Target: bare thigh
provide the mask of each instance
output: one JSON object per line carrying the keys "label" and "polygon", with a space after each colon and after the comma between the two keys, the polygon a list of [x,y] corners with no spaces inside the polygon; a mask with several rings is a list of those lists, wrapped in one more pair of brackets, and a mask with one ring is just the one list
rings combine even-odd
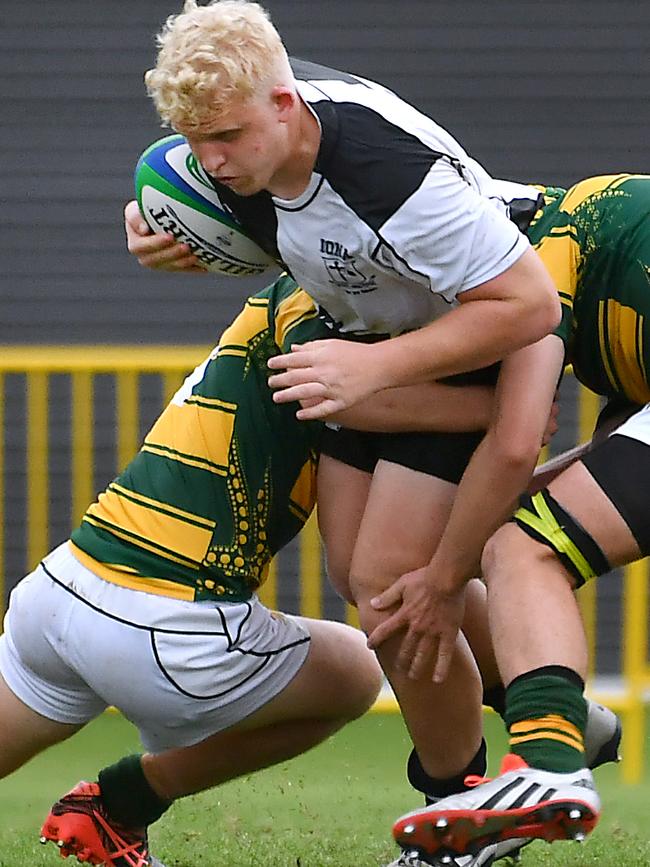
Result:
{"label": "bare thigh", "polygon": [[318,476],[318,515],[319,527],[326,553],[328,578],[338,593],[350,603],[354,603],[349,584],[349,573],[352,556],[363,517],[372,480],[372,475],[342,462],[323,453],[319,459]]}
{"label": "bare thigh", "polygon": [[391,462],[379,461],[374,472],[350,568],[356,599],[368,599],[385,589],[403,573],[422,566],[431,559],[447,522],[457,488],[454,484]]}
{"label": "bare thigh", "polygon": [[84,726],[59,723],[49,719],[35,712],[16,697],[0,675],[0,778],[4,777],[24,764],[31,758],[48,747],[65,740]]}
{"label": "bare thigh", "polygon": [[570,513],[595,540],[613,567],[639,559],[640,553],[638,545],[628,526],[612,503],[587,469],[581,462],[577,462],[563,472],[548,485],[548,490],[564,509]]}

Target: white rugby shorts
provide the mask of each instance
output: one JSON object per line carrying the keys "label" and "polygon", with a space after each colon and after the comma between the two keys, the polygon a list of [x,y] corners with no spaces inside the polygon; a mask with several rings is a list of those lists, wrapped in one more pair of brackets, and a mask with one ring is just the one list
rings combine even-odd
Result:
{"label": "white rugby shorts", "polygon": [[17,697],[41,715],[61,723],[78,724],[90,721],[112,704],[138,727],[145,749],[154,752],[194,744],[246,718],[280,693],[298,672],[307,656],[310,637],[304,626],[289,616],[269,611],[256,597],[243,603],[190,602],[124,588],[101,579],[77,560],[67,543],[62,544],[13,589],[0,642],[0,674]]}

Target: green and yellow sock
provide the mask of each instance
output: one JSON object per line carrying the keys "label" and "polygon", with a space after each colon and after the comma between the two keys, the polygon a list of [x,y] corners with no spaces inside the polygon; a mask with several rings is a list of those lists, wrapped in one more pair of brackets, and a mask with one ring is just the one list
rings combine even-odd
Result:
{"label": "green and yellow sock", "polygon": [[518,755],[532,767],[559,772],[572,772],[585,766],[584,755],[584,736],[587,720],[587,705],[583,695],[584,681],[574,670],[560,666],[546,666],[520,675],[508,687],[506,693],[506,709],[504,719],[510,735],[510,751]]}

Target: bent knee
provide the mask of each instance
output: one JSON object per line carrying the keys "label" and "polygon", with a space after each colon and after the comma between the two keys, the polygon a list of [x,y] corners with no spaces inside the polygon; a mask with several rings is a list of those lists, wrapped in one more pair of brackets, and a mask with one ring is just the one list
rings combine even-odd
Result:
{"label": "bent knee", "polygon": [[371,604],[371,600],[380,595],[395,583],[401,575],[410,569],[404,568],[396,571],[389,575],[384,571],[378,572],[353,573],[350,578],[350,586],[358,612],[359,625],[366,635],[370,635],[374,629],[387,619],[396,609],[390,609],[376,610]]}
{"label": "bent knee", "polygon": [[420,550],[415,543],[411,545],[397,545],[393,539],[378,540],[374,539],[369,542],[358,543],[353,560],[350,566],[349,585],[351,593],[359,608],[394,584],[401,576],[424,565],[431,558],[428,550]]}
{"label": "bent knee", "polygon": [[508,522],[498,529],[484,546],[481,562],[482,577],[488,588],[494,587],[496,583],[506,582],[516,575],[526,574],[542,565],[557,565],[566,576],[570,584],[573,580],[563,567],[554,549],[529,535],[514,522]]}
{"label": "bent knee", "polygon": [[382,687],[383,675],[375,654],[367,646],[365,633],[346,624],[323,621],[311,621],[309,627],[312,635],[313,669],[317,674],[321,696],[327,696],[327,714],[347,721],[357,718],[367,711],[375,701]]}
{"label": "bent knee", "polygon": [[481,571],[483,579],[487,584],[493,576],[496,567],[499,563],[512,556],[513,550],[521,544],[520,536],[527,538],[515,523],[506,523],[494,532],[483,548],[481,560]]}
{"label": "bent knee", "polygon": [[[407,567],[403,569],[396,569],[387,574],[386,570],[376,570],[352,571],[349,578],[349,584],[350,592],[360,612],[370,607],[370,600],[383,592],[395,582],[403,572],[409,571]],[[362,628],[366,628],[362,622]]]}
{"label": "bent knee", "polygon": [[354,605],[355,604],[355,598],[350,585],[349,570],[348,572],[349,563],[346,562],[344,566],[332,560],[327,556],[326,561],[327,577],[329,582],[339,596],[348,603]]}

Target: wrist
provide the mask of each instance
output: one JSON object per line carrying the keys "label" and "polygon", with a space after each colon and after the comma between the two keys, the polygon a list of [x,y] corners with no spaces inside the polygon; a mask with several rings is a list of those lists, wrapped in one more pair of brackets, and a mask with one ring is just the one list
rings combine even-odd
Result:
{"label": "wrist", "polygon": [[428,567],[428,572],[431,577],[431,583],[434,584],[439,591],[447,595],[452,595],[463,590],[472,576],[468,574],[470,570],[465,568],[463,564],[449,561],[442,562],[442,560],[434,556]]}
{"label": "wrist", "polygon": [[402,353],[397,343],[401,338],[397,337],[377,342],[369,345],[370,355],[370,374],[376,391],[408,384],[408,376],[404,377],[400,362]]}
{"label": "wrist", "polygon": [[367,365],[366,369],[369,385],[372,390],[370,393],[375,393],[392,386],[390,371],[390,366],[387,362],[387,353],[386,348],[390,340],[369,344],[364,347],[367,352]]}

